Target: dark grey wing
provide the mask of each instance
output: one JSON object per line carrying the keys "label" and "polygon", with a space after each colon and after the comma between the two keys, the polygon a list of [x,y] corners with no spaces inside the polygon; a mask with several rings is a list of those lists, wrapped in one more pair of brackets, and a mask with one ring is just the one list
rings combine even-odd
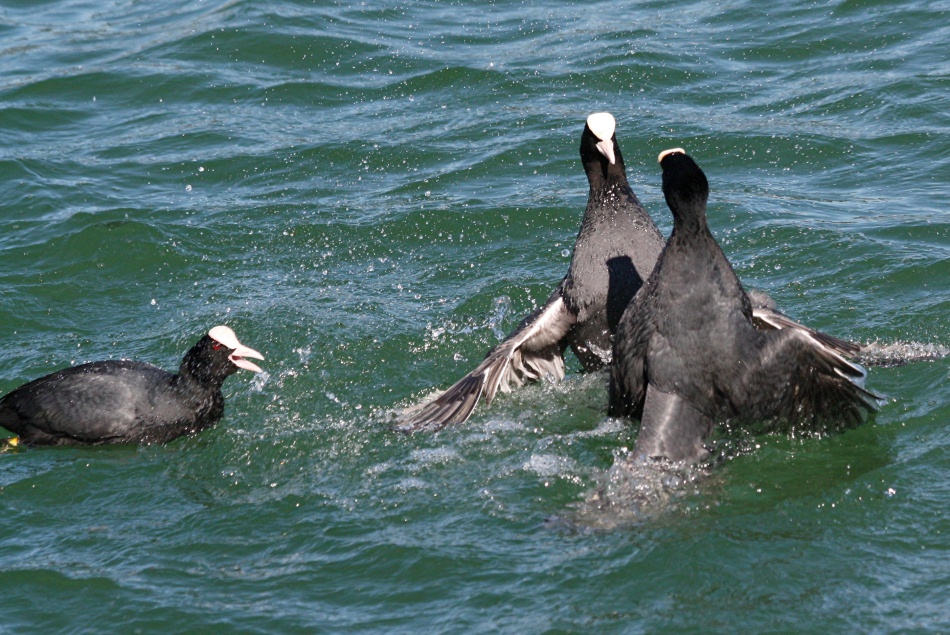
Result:
{"label": "dark grey wing", "polygon": [[753,322],[758,330],[767,330],[774,329],[778,330],[789,329],[797,330],[806,335],[818,345],[834,350],[842,355],[855,356],[863,349],[857,344],[846,341],[813,329],[796,322],[782,313],[774,309],[763,307],[753,307]]}
{"label": "dark grey wing", "polygon": [[708,457],[709,453],[704,444],[711,434],[713,423],[711,419],[695,408],[685,399],[677,395],[661,391],[650,383],[647,387],[641,424],[633,454],[638,457],[655,458],[664,458],[671,461],[695,463]]}
{"label": "dark grey wing", "polygon": [[648,382],[646,358],[651,338],[654,334],[653,325],[647,304],[648,291],[641,290],[633,299],[622,317],[615,336],[610,371],[608,416],[640,418]]}
{"label": "dark grey wing", "polygon": [[847,360],[837,348],[821,344],[806,330],[785,329],[766,333],[765,342],[759,352],[759,363],[748,365],[752,370],[742,383],[747,395],[760,397],[754,402],[747,402],[745,410],[751,417],[760,419],[775,418],[804,430],[819,432],[829,431],[859,424],[867,413],[875,411],[883,400],[864,388],[866,372],[861,366]]}
{"label": "dark grey wing", "polygon": [[796,322],[776,309],[775,301],[766,292],[751,289],[747,293],[753,308],[753,322],[757,329],[761,331],[774,329],[778,330],[789,329],[800,331],[814,340],[817,345],[832,349],[843,355],[851,357],[859,353],[861,349],[859,345],[832,336],[813,329]]}
{"label": "dark grey wing", "polygon": [[862,365],[884,367],[901,365],[914,362],[935,360],[950,356],[950,348],[937,344],[927,344],[915,342],[898,342],[887,344],[876,342],[861,345],[837,338],[797,323],[777,310],[773,299],[764,292],[757,290],[749,290],[748,295],[753,305],[753,318],[756,328],[760,330],[791,328],[801,330],[809,334],[818,342],[837,351]]}
{"label": "dark grey wing", "polygon": [[462,423],[468,419],[481,398],[489,404],[498,391],[509,392],[513,388],[547,377],[558,381],[564,378],[565,372],[563,355],[565,339],[576,319],[557,290],[544,305],[524,319],[517,329],[488,353],[485,359],[473,370],[436,398],[426,403],[405,410],[393,428],[398,431],[410,433],[421,430],[437,431],[449,425]]}
{"label": "dark grey wing", "polygon": [[35,438],[47,443],[107,441],[121,436],[122,430],[134,423],[136,412],[135,396],[130,386],[107,375],[88,372],[55,374],[32,382],[16,390],[4,398],[4,409],[16,414],[20,428],[17,432],[28,442]]}

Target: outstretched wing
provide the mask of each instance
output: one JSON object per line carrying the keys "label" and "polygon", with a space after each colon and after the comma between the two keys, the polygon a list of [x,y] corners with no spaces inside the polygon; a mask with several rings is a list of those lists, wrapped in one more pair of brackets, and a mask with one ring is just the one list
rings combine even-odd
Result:
{"label": "outstretched wing", "polygon": [[[747,379],[748,395],[772,395],[749,407],[748,413],[754,417],[759,414],[762,419],[772,417],[804,431],[822,432],[855,425],[861,422],[866,414],[877,409],[882,399],[863,388],[867,372],[859,365],[848,361],[838,349],[817,341],[808,329],[784,329],[767,335],[765,344],[760,351],[760,363],[749,366],[755,369]],[[754,413],[757,408],[763,409],[760,413]]]}
{"label": "outstretched wing", "polygon": [[843,340],[805,326],[796,322],[776,309],[774,300],[764,292],[756,290],[749,290],[748,295],[753,307],[753,323],[759,331],[772,330],[796,330],[807,336],[818,345],[833,350],[842,355],[853,357],[861,351],[861,347],[854,343]]}
{"label": "outstretched wing", "polygon": [[489,352],[479,365],[439,396],[428,402],[405,410],[393,429],[408,433],[424,430],[437,431],[449,425],[462,423],[468,419],[481,398],[489,404],[498,391],[507,392],[526,383],[548,377],[560,381],[565,375],[563,354],[566,336],[577,319],[564,301],[558,290],[553,293],[544,306],[525,318],[516,330]]}
{"label": "outstretched wing", "polygon": [[749,289],[748,294],[753,305],[753,320],[757,329],[762,330],[778,329],[795,329],[808,334],[815,342],[832,349],[845,356],[865,366],[897,366],[912,362],[937,360],[950,355],[950,348],[937,344],[926,344],[914,342],[897,342],[890,344],[883,344],[876,342],[861,345],[837,338],[797,323],[778,311],[773,300],[763,292]]}
{"label": "outstretched wing", "polygon": [[817,345],[833,350],[842,355],[851,356],[857,355],[862,349],[859,345],[835,337],[808,327],[796,322],[777,310],[764,307],[753,307],[753,322],[758,330],[768,330],[772,329],[781,330],[789,329],[798,331],[809,338]]}

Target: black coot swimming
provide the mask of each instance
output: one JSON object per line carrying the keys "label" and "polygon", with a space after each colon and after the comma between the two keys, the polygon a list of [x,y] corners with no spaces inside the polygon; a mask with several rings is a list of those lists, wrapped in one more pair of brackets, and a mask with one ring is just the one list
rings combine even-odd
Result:
{"label": "black coot swimming", "polygon": [[616,324],[630,300],[651,272],[664,242],[662,235],[630,187],[615,134],[616,121],[608,112],[589,115],[581,137],[580,154],[590,187],[588,201],[567,274],[542,307],[526,317],[508,337],[489,352],[482,363],[433,401],[405,412],[394,428],[407,433],[422,429],[435,430],[467,420],[480,399],[490,402],[499,389],[503,392],[546,376],[559,381],[564,377],[564,350],[569,344],[587,371],[602,368],[609,359]]}
{"label": "black coot swimming", "polygon": [[148,364],[132,361],[99,361],[65,369],[27,383],[0,399],[0,426],[18,434],[20,442],[29,445],[107,444],[116,443],[163,443],[185,434],[194,433],[213,425],[223,414],[224,403],[221,387],[225,379],[239,369],[261,372],[260,368],[246,358],[264,359],[260,353],[240,343],[232,329],[226,326],[215,326],[184,355],[177,375]]}
{"label": "black coot swimming", "polygon": [[708,455],[704,444],[714,424],[727,420],[742,423],[791,422],[810,430],[827,430],[860,423],[866,413],[875,409],[877,398],[863,388],[864,370],[843,358],[838,341],[795,324],[762,330],[756,326],[752,303],[707,225],[705,212],[709,189],[705,174],[685,152],[677,148],[660,154],[664,195],[674,219],[674,228],[652,275],[624,313],[616,334],[610,384],[610,415],[640,417],[641,425],[633,456],[695,462]]}

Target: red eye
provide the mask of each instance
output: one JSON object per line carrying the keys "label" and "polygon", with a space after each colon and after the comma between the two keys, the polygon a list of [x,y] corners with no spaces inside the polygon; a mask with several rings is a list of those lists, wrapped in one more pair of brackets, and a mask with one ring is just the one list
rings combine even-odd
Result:
{"label": "red eye", "polygon": [[214,342],[213,345],[213,350],[219,350],[223,348],[223,344],[222,344],[218,342]]}

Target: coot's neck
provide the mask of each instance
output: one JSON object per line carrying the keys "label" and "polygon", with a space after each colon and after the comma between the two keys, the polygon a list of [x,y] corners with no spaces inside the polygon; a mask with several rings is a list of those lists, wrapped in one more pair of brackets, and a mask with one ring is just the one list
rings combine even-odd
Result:
{"label": "coot's neck", "polygon": [[629,185],[623,165],[618,158],[618,163],[610,164],[605,160],[589,166],[587,172],[590,185],[590,189],[584,222],[592,222],[597,219],[613,217],[619,214],[628,215],[635,213],[640,216],[645,214],[642,205]]}
{"label": "coot's neck", "polygon": [[196,395],[220,393],[221,388],[226,378],[236,370],[229,364],[224,367],[205,358],[196,347],[189,351],[183,359],[176,377],[178,385],[183,389]]}
{"label": "coot's neck", "polygon": [[611,164],[603,155],[597,153],[592,156],[585,157],[585,169],[589,182],[591,192],[597,191],[604,188],[605,184],[621,183],[628,188],[623,158],[618,147],[615,143],[614,148],[615,162]]}
{"label": "coot's neck", "polygon": [[173,386],[175,391],[193,410],[195,414],[196,431],[212,425],[223,416],[224,408],[224,399],[221,389],[224,380],[228,374],[215,373],[210,370],[210,364],[201,364],[189,363],[187,355],[179,370],[179,374],[175,375],[173,379]]}
{"label": "coot's neck", "polygon": [[675,196],[667,195],[667,202],[673,214],[673,233],[681,237],[690,236],[708,237],[713,238],[707,223],[706,210],[706,201],[699,199],[682,199]]}

